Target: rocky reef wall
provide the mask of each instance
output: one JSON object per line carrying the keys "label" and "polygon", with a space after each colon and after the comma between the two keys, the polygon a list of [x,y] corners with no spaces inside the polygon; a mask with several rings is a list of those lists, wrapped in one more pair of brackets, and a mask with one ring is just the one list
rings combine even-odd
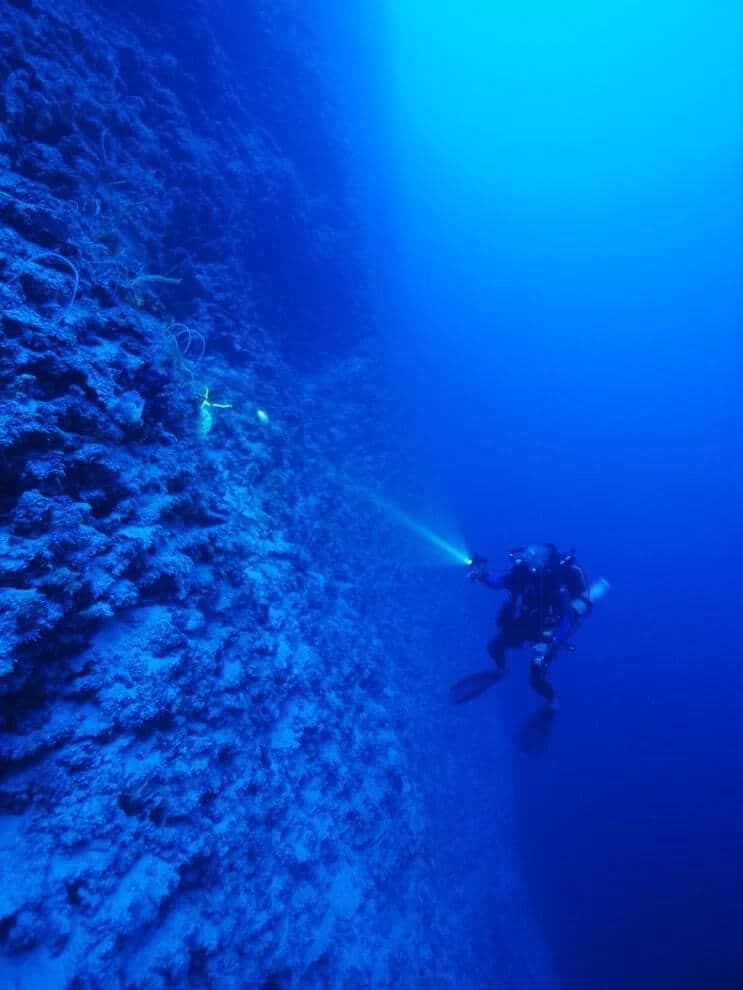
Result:
{"label": "rocky reef wall", "polygon": [[[67,0],[12,0],[0,10],[0,856],[0,985],[22,987],[428,987],[456,985],[436,898],[420,799],[411,780],[399,682],[387,648],[406,620],[388,609],[398,581],[379,521],[364,494],[394,471],[377,395],[379,379],[358,261],[359,247],[342,195],[338,150],[307,39],[294,37],[292,5],[243,4],[240,46],[217,34],[228,13],[220,4],[95,5]],[[291,120],[304,120],[304,133],[292,135]]]}

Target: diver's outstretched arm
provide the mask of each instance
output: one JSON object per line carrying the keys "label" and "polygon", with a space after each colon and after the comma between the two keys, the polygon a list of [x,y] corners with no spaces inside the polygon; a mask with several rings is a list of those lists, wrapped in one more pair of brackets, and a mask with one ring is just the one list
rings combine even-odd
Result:
{"label": "diver's outstretched arm", "polygon": [[469,576],[471,581],[477,581],[494,590],[505,590],[508,586],[508,572],[497,574],[480,567],[472,566]]}

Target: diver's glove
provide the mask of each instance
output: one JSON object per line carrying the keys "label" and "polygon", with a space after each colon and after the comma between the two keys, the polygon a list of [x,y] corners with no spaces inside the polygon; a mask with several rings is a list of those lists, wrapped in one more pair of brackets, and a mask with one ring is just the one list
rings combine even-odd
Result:
{"label": "diver's glove", "polygon": [[486,571],[480,567],[475,565],[471,565],[468,569],[468,580],[475,583],[476,581],[483,582],[486,580]]}
{"label": "diver's glove", "polygon": [[488,576],[485,567],[487,563],[487,558],[474,552],[470,557],[468,568],[468,579],[471,581],[477,581],[484,582]]}

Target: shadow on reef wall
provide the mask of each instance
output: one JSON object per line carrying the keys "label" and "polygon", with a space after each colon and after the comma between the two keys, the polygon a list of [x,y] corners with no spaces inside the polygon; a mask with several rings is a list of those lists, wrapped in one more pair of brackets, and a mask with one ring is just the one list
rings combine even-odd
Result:
{"label": "shadow on reef wall", "polygon": [[[389,608],[397,580],[376,521],[348,484],[375,486],[389,473],[371,357],[329,313],[354,304],[334,287],[351,233],[334,222],[344,210],[315,174],[310,194],[300,168],[269,130],[273,77],[234,79],[199,5],[179,5],[184,53],[200,39],[199,77],[170,54],[170,33],[66,0],[15,0],[0,15],[0,764],[0,985],[22,987],[461,987],[450,960],[453,923],[437,905],[417,791],[410,781],[395,678],[379,630],[394,638],[405,617]],[[328,347],[324,370],[303,382],[288,361],[321,337]],[[284,86],[277,98],[283,114],[306,67],[297,51],[280,55]],[[263,102],[261,121],[252,116],[246,92]]]}

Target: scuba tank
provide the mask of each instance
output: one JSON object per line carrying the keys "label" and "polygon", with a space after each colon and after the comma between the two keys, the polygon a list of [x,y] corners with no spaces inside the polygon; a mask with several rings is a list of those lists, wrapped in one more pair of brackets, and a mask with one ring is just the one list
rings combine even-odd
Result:
{"label": "scuba tank", "polygon": [[610,583],[604,578],[599,578],[591,584],[588,590],[588,597],[592,605],[605,596],[611,588]]}

